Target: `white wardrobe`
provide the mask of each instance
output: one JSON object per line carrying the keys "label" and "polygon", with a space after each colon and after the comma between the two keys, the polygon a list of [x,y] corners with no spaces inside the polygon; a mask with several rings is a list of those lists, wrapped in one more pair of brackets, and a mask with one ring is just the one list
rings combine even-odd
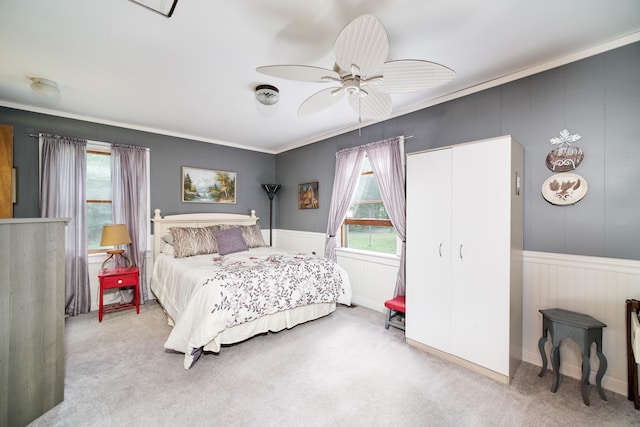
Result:
{"label": "white wardrobe", "polygon": [[523,162],[524,150],[510,135],[486,140],[435,149],[407,155],[406,339],[408,343],[468,367],[507,384],[514,375],[521,361],[522,337]]}

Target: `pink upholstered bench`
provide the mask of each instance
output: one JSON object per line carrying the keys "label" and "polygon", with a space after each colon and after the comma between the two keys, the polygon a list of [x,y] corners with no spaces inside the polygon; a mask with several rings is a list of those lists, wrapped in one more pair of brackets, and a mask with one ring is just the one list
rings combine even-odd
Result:
{"label": "pink upholstered bench", "polygon": [[397,296],[392,299],[385,302],[384,304],[387,309],[387,313],[385,323],[385,328],[388,329],[390,325],[402,330],[405,330],[404,318],[405,310],[405,296]]}

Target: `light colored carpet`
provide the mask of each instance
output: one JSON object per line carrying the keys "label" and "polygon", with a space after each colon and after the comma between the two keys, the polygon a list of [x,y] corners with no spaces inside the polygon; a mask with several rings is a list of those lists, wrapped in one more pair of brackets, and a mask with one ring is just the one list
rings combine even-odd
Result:
{"label": "light colored carpet", "polygon": [[594,388],[590,387],[591,407],[583,405],[578,380],[562,377],[557,394],[550,393],[552,375],[538,378],[538,367],[523,362],[512,385],[506,386],[411,347],[404,342],[403,332],[396,329],[385,330],[383,314],[360,307],[340,307],[330,316],[285,331],[258,336],[239,344],[223,348],[219,354],[205,354],[191,370],[183,370],[183,355],[165,351],[163,344],[170,330],[160,307],[152,302],[144,305],[139,315],[130,310],[105,315],[102,323],[97,322],[97,312],[70,318],[66,322],[66,366],[65,401],[33,422],[31,426],[112,426],[135,425],[173,426],[367,426],[397,425],[406,426],[640,426],[640,414],[625,397],[606,390],[608,401],[602,401]]}

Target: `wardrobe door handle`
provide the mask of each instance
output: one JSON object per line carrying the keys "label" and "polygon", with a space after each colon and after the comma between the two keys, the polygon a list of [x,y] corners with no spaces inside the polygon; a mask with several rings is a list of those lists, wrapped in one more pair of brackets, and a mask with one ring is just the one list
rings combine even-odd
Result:
{"label": "wardrobe door handle", "polygon": [[439,246],[439,256],[442,257],[442,243],[440,243]]}
{"label": "wardrobe door handle", "polygon": [[463,259],[462,250],[463,246],[464,245],[460,244],[459,251],[459,255],[460,259]]}

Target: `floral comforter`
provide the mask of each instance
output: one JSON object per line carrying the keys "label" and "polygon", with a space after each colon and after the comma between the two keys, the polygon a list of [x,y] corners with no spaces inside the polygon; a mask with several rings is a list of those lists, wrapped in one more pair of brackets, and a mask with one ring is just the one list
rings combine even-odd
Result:
{"label": "floral comforter", "polygon": [[[276,251],[271,248],[255,248],[248,251],[222,256],[216,254],[177,259],[169,256],[161,255],[154,266],[152,289],[173,323],[174,327],[164,347],[185,353],[185,368],[191,367],[200,351],[225,329],[294,308],[319,303],[335,303],[350,304],[351,291],[347,275],[337,264],[325,258],[310,255]],[[220,350],[218,344],[213,350]]]}
{"label": "floral comforter", "polygon": [[204,282],[201,286],[214,288],[216,292],[220,292],[220,299],[213,304],[211,312],[222,311],[226,313],[227,327],[250,321],[262,316],[304,305],[327,302],[337,302],[344,294],[342,277],[335,264],[327,259],[301,254],[276,254],[265,257],[252,256],[247,260],[229,260],[222,256],[214,257],[215,275]]}

